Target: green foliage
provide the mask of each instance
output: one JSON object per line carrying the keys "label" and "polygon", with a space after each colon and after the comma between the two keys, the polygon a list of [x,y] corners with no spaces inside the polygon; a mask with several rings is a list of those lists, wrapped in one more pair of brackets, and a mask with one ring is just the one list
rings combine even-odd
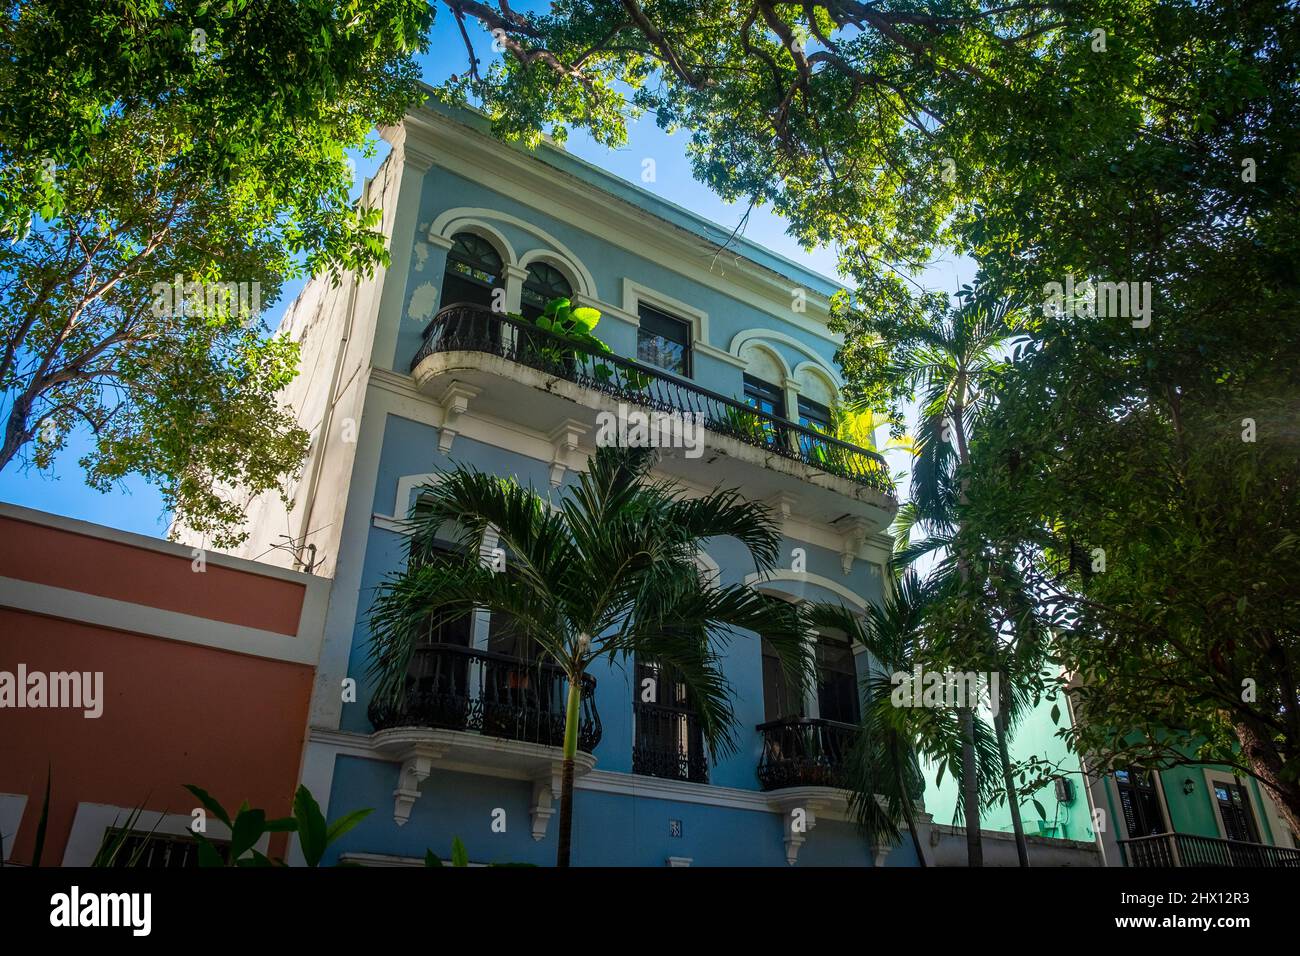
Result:
{"label": "green foliage", "polygon": [[[469,867],[469,857],[467,849],[459,836],[454,836],[451,851],[451,867]],[[424,861],[425,867],[444,867],[442,859],[430,849],[426,849]],[[533,867],[535,864],[521,863],[492,863],[487,866],[512,868]]]}
{"label": "green foliage", "polygon": [[[140,818],[144,812],[144,806],[140,805],[131,811],[120,828],[115,817],[114,826],[106,834],[99,850],[89,866],[93,868],[110,868],[118,866],[122,852],[127,842],[135,831]],[[131,855],[122,861],[120,865],[127,867],[136,867],[148,848],[149,840],[164,816],[159,814],[153,828]]]}
{"label": "green foliage", "polygon": [[312,867],[318,866],[326,849],[354,827],[372,811],[368,809],[355,811],[327,824],[316,801],[305,786],[299,786],[293,801],[293,816],[268,820],[265,810],[253,809],[245,801],[233,817],[209,793],[193,785],[185,785],[204,808],[231,831],[230,844],[225,860],[214,844],[202,833],[193,834],[199,845],[199,864],[204,867],[263,867],[283,865],[283,861],[269,858],[254,848],[264,835],[272,833],[297,833],[306,864]]}
{"label": "green foliage", "polygon": [[722,430],[741,438],[759,444],[767,443],[774,439],[772,425],[756,413],[727,405],[725,409],[723,421],[719,423]]}
{"label": "green foliage", "polygon": [[25,236],[32,212],[49,221],[74,208],[60,186],[62,179],[91,165],[115,122],[135,123],[140,116],[160,116],[169,146],[165,166],[187,181],[222,187],[228,218],[254,231],[269,230],[288,252],[305,254],[310,272],[325,266],[348,268],[376,262],[372,217],[358,217],[351,208],[345,149],[362,145],[375,123],[394,123],[416,96],[417,71],[413,61],[433,12],[423,0],[298,0],[237,0],[227,3],[192,0],[163,4],[103,0],[90,9],[72,0],[10,0],[0,26],[0,236]]}
{"label": "green foliage", "polygon": [[[220,489],[279,490],[294,476],[308,438],[274,396],[296,373],[297,345],[266,333],[247,300],[212,292],[231,282],[258,289],[261,304],[273,304],[284,281],[306,274],[362,272],[388,262],[377,210],[354,204],[347,149],[372,150],[367,139],[375,123],[395,123],[418,94],[413,59],[431,11],[417,0],[350,2],[250,0],[156,4],[32,0],[8,3],[0,23],[0,424],[0,469],[20,460],[46,469],[74,429],[89,428],[93,446],[81,462],[90,485],[105,491],[131,472],[159,485],[174,519],[227,548],[242,539],[243,504],[225,500]],[[198,296],[161,296],[175,282],[198,289]]]}

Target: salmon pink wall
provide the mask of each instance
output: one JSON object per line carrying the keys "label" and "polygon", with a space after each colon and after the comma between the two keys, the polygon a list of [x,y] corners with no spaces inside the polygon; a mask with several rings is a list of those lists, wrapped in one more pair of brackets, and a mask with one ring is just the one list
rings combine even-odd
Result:
{"label": "salmon pink wall", "polygon": [[0,709],[0,792],[26,793],[29,798],[14,848],[14,861],[30,861],[48,766],[52,775],[51,806],[44,856],[46,866],[60,862],[78,801],[90,802],[189,813],[197,803],[181,786],[191,782],[211,791],[227,808],[246,800],[274,815],[287,815],[298,775],[313,677],[310,667],[119,632],[0,608],[0,669],[14,673],[20,661],[31,671],[103,671],[103,716],[88,720],[79,709]]}
{"label": "salmon pink wall", "polygon": [[192,559],[152,548],[136,547],[115,541],[0,515],[0,576],[28,581],[289,635],[297,633],[305,592],[302,584],[225,567],[209,559],[202,574],[193,570]]}

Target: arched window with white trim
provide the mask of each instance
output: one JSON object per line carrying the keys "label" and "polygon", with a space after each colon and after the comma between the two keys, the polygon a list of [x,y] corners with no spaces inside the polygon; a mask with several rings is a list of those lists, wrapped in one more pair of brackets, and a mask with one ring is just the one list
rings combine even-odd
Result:
{"label": "arched window with white trim", "polygon": [[532,320],[541,315],[549,301],[558,298],[572,299],[574,287],[568,278],[561,270],[550,264],[543,261],[535,261],[527,266],[527,277],[522,285],[520,313],[527,319]]}
{"label": "arched window with white trim", "polygon": [[441,299],[443,307],[464,303],[492,308],[494,290],[503,287],[503,260],[499,251],[486,239],[474,233],[462,232],[452,237],[452,247],[448,252]]}

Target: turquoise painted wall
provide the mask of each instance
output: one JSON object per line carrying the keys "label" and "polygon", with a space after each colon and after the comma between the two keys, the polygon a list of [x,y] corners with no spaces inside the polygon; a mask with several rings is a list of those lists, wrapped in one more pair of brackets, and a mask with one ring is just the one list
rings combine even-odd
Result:
{"label": "turquoise painted wall", "polygon": [[[1042,787],[1020,803],[1022,820],[1027,834],[1090,842],[1094,840],[1087,797],[1079,761],[1055,734],[1059,727],[1051,719],[1052,702],[1044,700],[1016,728],[1009,748],[1013,765],[1032,756],[1053,762],[1074,782],[1074,796],[1070,804],[1057,801],[1053,785]],[[936,787],[936,767],[927,768],[926,808],[938,823],[952,823],[959,798],[959,782],[948,773]],[[1004,804],[983,810],[980,827],[987,830],[1012,832],[1010,807]],[[1046,818],[1040,817],[1032,799],[1037,799],[1046,812]],[[1060,719],[1063,725],[1068,718],[1062,703]]]}

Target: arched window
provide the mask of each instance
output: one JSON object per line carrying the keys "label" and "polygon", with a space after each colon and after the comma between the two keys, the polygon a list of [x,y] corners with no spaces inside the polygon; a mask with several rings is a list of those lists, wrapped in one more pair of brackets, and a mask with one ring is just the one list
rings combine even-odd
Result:
{"label": "arched window", "polygon": [[443,307],[460,303],[469,303],[491,308],[493,290],[501,286],[503,264],[501,256],[492,244],[480,236],[470,233],[459,233],[452,237],[453,246],[448,253],[446,269],[444,275],[441,302]]}
{"label": "arched window", "polygon": [[528,274],[522,288],[521,301],[521,314],[527,319],[532,320],[541,314],[550,300],[557,298],[571,298],[573,293],[572,285],[560,270],[544,262],[532,262],[528,267]]}

